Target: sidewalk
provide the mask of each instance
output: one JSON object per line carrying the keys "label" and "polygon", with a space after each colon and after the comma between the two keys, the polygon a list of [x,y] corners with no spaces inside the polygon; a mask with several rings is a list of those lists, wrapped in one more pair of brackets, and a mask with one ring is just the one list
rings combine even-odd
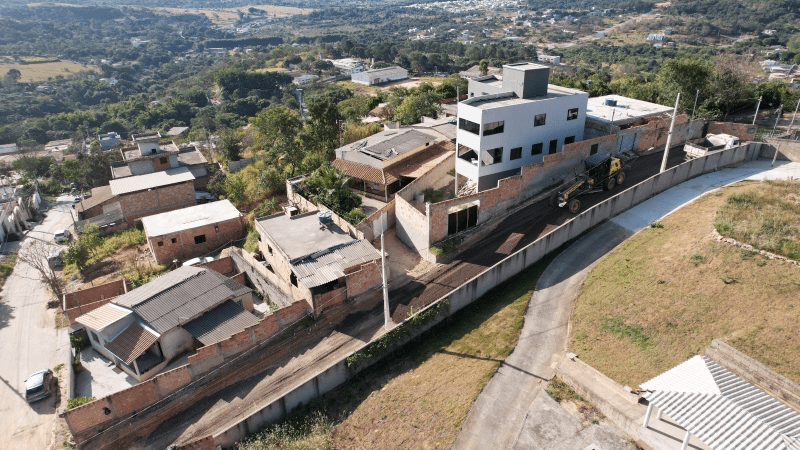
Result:
{"label": "sidewalk", "polygon": [[[570,310],[583,282],[595,263],[623,241],[645,227],[700,196],[719,187],[742,180],[785,179],[800,179],[800,163],[777,162],[773,169],[769,160],[757,160],[739,167],[720,170],[682,183],[638,205],[610,220],[582,238],[556,258],[541,276],[526,312],[524,325],[516,348],[501,366],[474,403],[453,446],[454,449],[509,449],[527,424],[526,415],[531,403],[552,377],[556,366],[565,353]],[[646,432],[642,434],[655,444],[653,448],[679,448],[684,433],[680,430],[676,436],[673,428],[659,425],[653,433]],[[637,418],[637,412],[620,413],[641,430],[641,417]],[[677,446],[669,446],[674,434],[677,438]],[[669,437],[663,442],[657,437],[665,434]],[[625,425],[616,424],[626,430]]]}

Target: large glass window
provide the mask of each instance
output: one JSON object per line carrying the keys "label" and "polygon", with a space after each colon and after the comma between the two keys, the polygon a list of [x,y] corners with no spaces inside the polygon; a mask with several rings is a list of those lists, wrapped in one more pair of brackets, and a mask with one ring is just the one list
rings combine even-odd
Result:
{"label": "large glass window", "polygon": [[502,162],[503,149],[501,146],[500,148],[490,149],[483,152],[482,164],[487,166],[489,165],[496,164]]}
{"label": "large glass window", "polygon": [[557,139],[555,140],[551,140],[549,146],[549,154],[555,154],[557,151],[558,141]]}
{"label": "large glass window", "polygon": [[522,147],[517,147],[519,148],[512,148],[510,151],[510,160],[514,160],[519,159],[522,157]]}
{"label": "large glass window", "polygon": [[480,134],[480,125],[471,121],[461,118],[459,121],[459,128],[468,132],[478,135]]}
{"label": "large glass window", "polygon": [[534,126],[536,127],[545,125],[546,119],[546,114],[539,114],[535,116],[534,121]]}
{"label": "large glass window", "polygon": [[576,120],[578,117],[578,113],[579,109],[578,108],[568,109],[568,115],[567,120]]}
{"label": "large glass window", "polygon": [[543,143],[537,143],[532,145],[531,155],[537,155],[542,154],[543,150]]}
{"label": "large glass window", "polygon": [[503,133],[504,129],[504,121],[499,121],[495,122],[484,124],[484,128],[483,135],[486,136]]}

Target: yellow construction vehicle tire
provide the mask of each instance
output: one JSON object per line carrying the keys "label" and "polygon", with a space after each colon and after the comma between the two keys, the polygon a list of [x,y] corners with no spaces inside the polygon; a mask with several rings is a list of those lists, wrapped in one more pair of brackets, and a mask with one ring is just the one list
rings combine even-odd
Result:
{"label": "yellow construction vehicle tire", "polygon": [[616,177],[612,176],[605,180],[605,181],[603,185],[604,190],[609,191],[613,190],[616,184],[615,178]]}
{"label": "yellow construction vehicle tire", "polygon": [[573,214],[577,214],[580,210],[581,206],[580,201],[576,198],[569,201],[567,206],[568,206],[569,211]]}
{"label": "yellow construction vehicle tire", "polygon": [[622,170],[615,175],[616,183],[618,185],[622,185],[624,182],[626,178],[626,175]]}

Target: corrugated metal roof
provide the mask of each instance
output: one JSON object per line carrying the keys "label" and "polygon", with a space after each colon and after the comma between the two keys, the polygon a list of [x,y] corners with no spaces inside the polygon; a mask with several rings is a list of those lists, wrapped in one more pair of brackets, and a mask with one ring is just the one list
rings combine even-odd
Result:
{"label": "corrugated metal roof", "polygon": [[111,324],[133,313],[132,311],[110,303],[108,303],[76,318],[76,322],[94,330],[101,330]]}
{"label": "corrugated metal roof", "polygon": [[183,166],[172,169],[143,175],[112,179],[109,183],[113,195],[119,195],[170,185],[194,180],[196,178],[187,167]]}
{"label": "corrugated metal roof", "polygon": [[298,283],[308,288],[316,287],[344,277],[344,270],[358,264],[379,259],[381,254],[366,240],[355,240],[349,243],[326,250],[291,263],[292,270],[298,278]]}
{"label": "corrugated metal roof", "polygon": [[258,324],[259,320],[254,315],[247,311],[238,303],[231,301],[226,302],[202,315],[202,316],[184,325],[182,327],[199,340],[204,345],[210,345],[228,338],[234,334],[238,333],[247,328]]}
{"label": "corrugated metal roof", "polygon": [[712,448],[752,450],[800,450],[800,414],[746,381],[704,356],[695,357],[644,383],[640,387],[647,392],[644,397],[696,437]]}
{"label": "corrugated metal roof", "polygon": [[98,187],[91,189],[92,195],[90,198],[82,200],[75,208],[80,212],[89,209],[102,203],[112,198],[113,196],[110,185],[106,185]]}
{"label": "corrugated metal roof", "polygon": [[141,220],[148,238],[160,236],[235,219],[242,216],[238,209],[228,200],[223,200],[189,207],[144,217]]}
{"label": "corrugated metal roof", "polygon": [[91,223],[101,228],[115,223],[119,223],[124,218],[119,201],[104,206],[105,211],[104,213],[75,223],[75,228],[80,231],[86,224]]}
{"label": "corrugated metal roof", "polygon": [[154,343],[158,340],[158,336],[143,327],[138,322],[134,322],[129,326],[113,340],[105,344],[105,348],[110,351],[119,358],[129,364],[131,364]]}
{"label": "corrugated metal roof", "polygon": [[166,274],[147,284],[114,299],[113,302],[133,309],[140,318],[159,333],[163,333],[175,327],[186,323],[227,300],[244,294],[252,290],[210,269],[200,267],[186,266]]}

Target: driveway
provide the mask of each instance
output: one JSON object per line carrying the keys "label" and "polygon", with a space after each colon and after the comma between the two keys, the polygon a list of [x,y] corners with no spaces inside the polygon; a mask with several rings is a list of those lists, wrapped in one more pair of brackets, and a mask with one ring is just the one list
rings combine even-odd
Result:
{"label": "driveway", "polygon": [[536,419],[528,410],[537,396],[554,374],[554,369],[565,353],[566,349],[571,308],[583,282],[591,269],[602,257],[626,239],[653,222],[700,196],[719,187],[746,179],[754,180],[800,178],[800,163],[780,163],[771,169],[770,161],[758,160],[736,168],[725,169],[684,182],[636,206],[603,224],[576,242],[556,258],[540,277],[528,307],[518,344],[481,393],[471,409],[453,446],[454,449],[511,449],[522,430],[531,428],[527,423]]}
{"label": "driveway", "polygon": [[[56,395],[29,406],[24,398],[23,384],[28,375],[40,369],[51,368],[69,361],[69,343],[67,331],[55,329],[55,310],[48,310],[46,304],[51,297],[37,272],[29,266],[19,262],[0,293],[0,362],[0,419],[0,434],[3,448],[14,448],[47,449],[55,446],[54,434],[56,427]],[[21,242],[9,243],[8,249],[23,248],[36,238],[52,243],[53,231],[71,226],[71,197],[65,198],[49,210],[46,220],[27,233]]]}

